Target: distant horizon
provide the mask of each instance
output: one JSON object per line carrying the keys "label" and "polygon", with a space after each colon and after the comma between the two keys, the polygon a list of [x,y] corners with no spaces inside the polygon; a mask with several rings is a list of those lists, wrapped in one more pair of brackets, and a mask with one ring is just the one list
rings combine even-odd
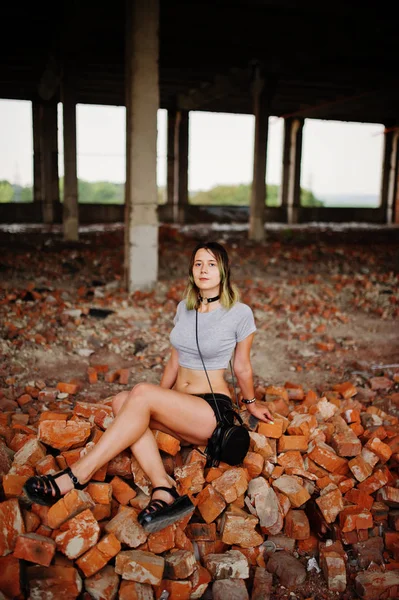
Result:
{"label": "distant horizon", "polygon": [[[384,125],[306,119],[303,132],[301,175],[301,186],[313,192],[316,197],[331,195],[380,195],[384,133]],[[190,115],[189,160],[189,192],[210,190],[217,185],[235,185],[252,181],[254,116],[191,111]],[[77,131],[78,177],[89,182],[101,181],[123,183],[125,176],[125,107],[77,104]],[[23,185],[33,185],[33,142],[31,102],[0,100],[0,179]],[[269,130],[266,180],[268,185],[281,185],[283,136],[283,119],[271,115],[269,122]],[[161,108],[158,112],[157,169],[157,182],[159,187],[166,186],[167,156],[167,111]],[[58,121],[59,173],[63,176],[63,157],[62,104],[58,105]]]}
{"label": "distant horizon", "polygon": [[[380,203],[380,194],[355,193],[343,193],[339,194],[329,193],[322,193],[320,194],[315,194],[316,199],[322,202],[325,207],[354,207],[377,208]],[[241,185],[250,186],[252,182],[244,182],[236,184],[231,184],[221,183],[206,189],[189,190],[190,197],[202,192],[204,193],[209,192],[218,187],[237,187]],[[124,182],[115,182],[108,180],[98,180],[96,181],[87,183],[101,183],[110,184],[118,186],[124,186]],[[33,190],[33,185],[22,186],[16,182],[8,181],[14,187],[20,187],[23,189],[29,189]],[[267,183],[267,185],[279,188],[280,184]],[[158,186],[158,190],[166,190],[166,185]],[[302,189],[312,192],[313,191],[301,185]],[[81,178],[78,178],[82,181],[88,181]]]}

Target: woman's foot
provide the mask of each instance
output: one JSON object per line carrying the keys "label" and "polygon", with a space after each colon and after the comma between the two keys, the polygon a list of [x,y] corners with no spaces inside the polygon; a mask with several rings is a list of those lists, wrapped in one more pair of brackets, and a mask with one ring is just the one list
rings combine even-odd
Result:
{"label": "woman's foot", "polygon": [[168,487],[158,486],[153,489],[152,497],[150,502],[147,507],[140,512],[137,519],[141,526],[148,532],[152,533],[160,530],[180,520],[187,515],[193,512],[195,507],[187,495],[179,496],[174,487]]}
{"label": "woman's foot", "polygon": [[35,476],[28,479],[23,487],[24,490],[30,500],[35,503],[47,506],[55,504],[61,497],[74,488],[81,490],[85,488],[88,483],[80,483],[69,467],[55,475],[51,475]]}

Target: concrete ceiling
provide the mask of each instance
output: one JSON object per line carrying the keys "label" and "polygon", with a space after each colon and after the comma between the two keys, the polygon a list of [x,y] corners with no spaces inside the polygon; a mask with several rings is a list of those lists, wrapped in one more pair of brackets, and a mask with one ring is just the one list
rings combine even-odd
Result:
{"label": "concrete ceiling", "polygon": [[[255,65],[259,66],[272,93],[270,114],[280,116],[298,115],[306,117],[383,123],[393,125],[399,122],[399,52],[397,20],[389,2],[291,2],[284,0],[160,0],[160,53],[159,66],[161,107],[239,113],[252,113],[251,86]],[[78,102],[124,105],[125,1],[104,2],[67,0],[40,2],[6,0],[2,6],[2,33],[0,43],[0,97],[20,99],[59,98],[59,82],[65,61],[74,66]]]}

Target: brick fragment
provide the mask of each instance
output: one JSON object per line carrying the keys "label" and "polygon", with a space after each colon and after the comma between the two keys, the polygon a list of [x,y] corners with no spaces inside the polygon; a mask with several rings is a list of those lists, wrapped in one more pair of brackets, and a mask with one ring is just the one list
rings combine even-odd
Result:
{"label": "brick fragment", "polygon": [[362,449],[362,446],[360,440],[348,426],[347,430],[333,434],[331,442],[331,445],[338,455],[342,457],[350,457],[359,455]]}
{"label": "brick fragment", "polygon": [[115,564],[115,571],[122,576],[123,579],[136,581],[140,583],[145,583],[153,585],[159,585],[162,579],[165,563],[165,559],[152,553],[138,550],[123,551],[118,553]]}
{"label": "brick fragment", "polygon": [[169,594],[169,598],[173,598],[177,600],[189,600],[191,596],[192,586],[191,581],[179,581],[173,580],[163,579],[158,586],[154,587],[155,593],[155,599],[157,600],[162,597],[162,592],[165,591]]}
{"label": "brick fragment", "polygon": [[82,490],[73,489],[64,496],[57,502],[49,508],[47,516],[47,524],[53,529],[57,529],[69,519],[74,517],[88,508],[93,508],[94,503],[89,495]]}
{"label": "brick fragment", "polygon": [[349,532],[355,530],[372,528],[373,524],[373,519],[370,511],[364,508],[354,507],[350,506],[343,509],[340,513],[340,525],[342,532]]}
{"label": "brick fragment", "polygon": [[216,491],[215,487],[211,485],[207,485],[197,496],[197,507],[202,517],[206,523],[211,523],[222,513],[226,506],[226,503],[222,495]]}
{"label": "brick fragment", "polygon": [[249,598],[248,592],[244,582],[239,579],[222,579],[214,582],[212,586],[212,596],[213,600],[225,600],[227,597],[231,600],[248,600]]}
{"label": "brick fragment", "polygon": [[295,450],[291,450],[279,455],[277,459],[277,463],[286,469],[287,468],[293,468],[304,469],[304,461],[302,455],[299,451]]}
{"label": "brick fragment", "polygon": [[0,556],[5,556],[11,553],[14,549],[16,541],[19,535],[25,533],[25,527],[24,522],[17,498],[13,498],[0,503],[0,521],[1,525],[0,530]]}
{"label": "brick fragment", "polygon": [[374,437],[369,439],[365,445],[365,447],[369,449],[377,455],[379,459],[382,463],[386,463],[390,458],[392,454],[392,450],[389,445],[381,441],[378,437]]}
{"label": "brick fragment", "polygon": [[111,503],[112,495],[112,488],[109,483],[97,482],[90,482],[86,489],[87,493],[91,496],[92,500],[97,504],[107,505]]}
{"label": "brick fragment", "polygon": [[301,585],[306,580],[306,570],[299,560],[284,551],[273,554],[268,561],[266,567],[269,572],[278,576],[281,585],[290,588],[294,586]]}
{"label": "brick fragment", "polygon": [[201,565],[197,563],[196,568],[192,574],[189,579],[192,585],[190,600],[198,600],[203,597],[206,591],[211,580],[211,577],[208,571]]}
{"label": "brick fragment", "polygon": [[236,545],[244,548],[248,548],[260,545],[264,538],[254,530],[258,524],[258,518],[253,515],[249,515],[244,511],[237,508],[231,508],[223,514],[221,525],[221,538],[223,542],[229,545]]}
{"label": "brick fragment", "polygon": [[164,452],[172,456],[174,456],[179,452],[180,448],[180,441],[171,435],[158,430],[153,430],[153,434],[157,443],[159,449]]}
{"label": "brick fragment", "polygon": [[271,573],[270,573],[265,569],[267,568],[256,566],[251,596],[251,600],[269,600],[272,589],[273,578]]}
{"label": "brick fragment", "polygon": [[95,545],[98,541],[100,534],[100,528],[97,521],[90,510],[86,509],[75,517],[68,520],[62,528],[64,531],[56,535],[55,540],[58,550],[64,553],[69,559],[74,560]]}
{"label": "brick fragment", "polygon": [[372,475],[363,481],[358,485],[358,489],[366,493],[371,494],[381,488],[385,486],[389,481],[389,477],[388,472],[381,469],[377,469]]}
{"label": "brick fragment", "polygon": [[356,591],[363,600],[374,600],[397,597],[399,586],[399,571],[388,571],[384,573],[381,572],[365,571],[360,573],[356,576],[355,583]]}
{"label": "brick fragment", "polygon": [[11,599],[18,598],[22,594],[21,585],[21,566],[20,560],[11,555],[0,557],[0,590],[6,597]]}
{"label": "brick fragment", "polygon": [[137,520],[137,512],[132,508],[128,507],[119,511],[112,520],[106,524],[105,529],[108,533],[113,533],[121,543],[125,544],[131,548],[136,548],[146,542],[148,535]]}
{"label": "brick fragment", "polygon": [[59,382],[56,387],[61,393],[65,393],[73,395],[76,395],[79,390],[79,386],[78,384],[62,382]]}
{"label": "brick fragment", "polygon": [[320,563],[323,573],[328,585],[329,590],[337,592],[344,592],[347,584],[347,580],[345,558],[344,559],[345,554],[341,542],[334,542],[336,543],[329,546],[326,544],[321,544],[320,551]]}
{"label": "brick fragment", "polygon": [[77,598],[82,590],[82,581],[76,569],[69,566],[52,565],[48,567],[36,566],[32,566],[27,569],[27,575],[29,583],[30,598],[54,600],[61,598]]}
{"label": "brick fragment", "polygon": [[97,383],[98,379],[98,375],[96,369],[95,369],[92,367],[88,367],[87,369],[87,373],[88,379],[90,384],[94,384]]}
{"label": "brick fragment", "polygon": [[317,425],[317,420],[314,415],[304,414],[296,414],[290,423],[287,428],[287,433],[291,436],[305,436],[309,437],[312,432],[316,429]]}
{"label": "brick fragment", "polygon": [[291,504],[295,509],[303,505],[310,497],[308,491],[299,483],[298,479],[292,476],[283,475],[273,482],[273,487],[279,490],[289,498]]}
{"label": "brick fragment", "polygon": [[249,451],[245,457],[243,461],[243,466],[248,472],[251,479],[260,475],[262,472],[264,464],[264,459],[261,455],[254,452]]}
{"label": "brick fragment", "polygon": [[27,476],[17,475],[10,473],[3,477],[2,484],[5,497],[8,498],[21,496],[23,493],[23,486],[28,478]]}
{"label": "brick fragment", "polygon": [[89,437],[91,432],[91,428],[90,423],[83,421],[75,421],[71,420],[67,421],[61,420],[49,420],[47,421],[42,421],[39,425],[39,429],[38,434],[39,440],[52,447],[62,451],[79,447],[85,444]]}
{"label": "brick fragment", "polygon": [[38,475],[55,474],[59,470],[56,462],[54,457],[49,454],[42,459],[38,462],[36,464],[35,468]]}
{"label": "brick fragment", "polygon": [[347,461],[343,457],[339,457],[330,446],[322,442],[315,443],[311,441],[309,445],[308,457],[313,461],[328,471],[333,473],[338,471],[341,467],[346,465]]}
{"label": "brick fragment", "polygon": [[343,398],[348,399],[354,396],[358,393],[357,387],[351,383],[353,382],[348,381],[343,383],[333,385],[333,390],[338,392]]}
{"label": "brick fragment", "polygon": [[13,462],[14,465],[23,465],[28,464],[34,467],[36,464],[46,456],[46,451],[44,446],[36,439],[31,439],[14,455]]}
{"label": "brick fragment", "polygon": [[380,489],[377,494],[377,499],[385,503],[390,507],[399,507],[399,488],[393,487],[387,485]]}
{"label": "brick fragment", "polygon": [[226,502],[229,503],[233,502],[248,489],[248,483],[244,469],[237,467],[233,467],[228,470],[218,478],[212,482],[212,486],[221,494]]}
{"label": "brick fragment", "polygon": [[195,494],[201,491],[205,483],[204,474],[204,467],[202,462],[198,461],[181,467],[177,467],[174,472],[176,483],[177,481],[177,489],[180,495],[189,494]]}
{"label": "brick fragment", "polygon": [[372,506],[374,501],[373,497],[357,489],[353,489],[345,494],[345,500],[346,500],[362,508],[366,508],[366,509],[370,510]]}
{"label": "brick fragment", "polygon": [[164,555],[165,563],[165,569],[164,573],[166,578],[178,580],[188,578],[193,573],[196,566],[196,559],[193,551],[182,550],[179,550],[171,552]]}
{"label": "brick fragment", "polygon": [[[0,436],[0,477],[7,474],[11,467],[13,456],[12,452],[2,440]],[[1,429],[0,434],[1,436]]]}
{"label": "brick fragment", "polygon": [[136,496],[136,492],[129,484],[119,477],[115,476],[110,483],[112,490],[113,495],[119,503],[123,505],[127,505],[130,501],[132,499]]}
{"label": "brick fragment", "polygon": [[283,420],[275,420],[274,423],[269,423],[259,422],[257,430],[257,433],[261,434],[268,438],[272,438],[279,439],[283,434]]}
{"label": "brick fragment", "polygon": [[289,510],[285,518],[284,529],[285,534],[290,537],[297,540],[303,540],[307,539],[310,535],[310,527],[308,519],[304,511],[302,510]]}
{"label": "brick fragment", "polygon": [[175,547],[175,525],[173,524],[157,532],[150,534],[147,540],[148,548],[149,551],[155,554],[161,554]]}
{"label": "brick fragment", "polygon": [[375,537],[372,537],[365,541],[353,544],[352,548],[357,559],[361,569],[367,569],[372,562],[379,565],[384,565],[383,551],[384,549],[384,543],[382,538],[378,536]]}
{"label": "brick fragment", "polygon": [[247,558],[239,551],[235,550],[230,550],[222,554],[208,554],[204,560],[204,565],[211,575],[213,579],[245,579],[249,577],[249,567]]}
{"label": "brick fragment", "polygon": [[308,448],[308,437],[299,435],[284,435],[279,438],[278,443],[278,452],[296,451],[303,452],[307,452]]}
{"label": "brick fragment", "polygon": [[152,586],[148,584],[144,584],[133,581],[122,580],[119,590],[119,600],[154,600],[153,590]]}
{"label": "brick fragment", "polygon": [[190,523],[186,528],[186,533],[189,538],[196,541],[203,541],[216,540],[216,525],[213,523],[208,524],[198,523]]}
{"label": "brick fragment", "polygon": [[338,488],[316,499],[316,502],[320,509],[327,523],[333,523],[338,515],[344,508],[343,502],[342,495]]}
{"label": "brick fragment", "polygon": [[16,541],[15,547],[13,555],[14,557],[48,567],[53,559],[55,553],[56,547],[54,540],[48,538],[34,533],[28,533],[19,535]]}
{"label": "brick fragment", "polygon": [[[275,449],[266,436],[258,433],[253,432],[249,432],[250,436],[250,446],[253,451],[258,454],[266,460],[271,460],[275,457],[276,453]],[[210,469],[207,476],[206,481],[210,481],[208,477],[209,473],[213,469]]]}
{"label": "brick fragment", "polygon": [[97,545],[90,549],[82,556],[76,560],[76,564],[82,571],[86,577],[90,577],[102,569],[114,557],[121,551],[121,545],[119,541],[113,533],[109,533],[103,537]]}
{"label": "brick fragment", "polygon": [[85,579],[84,584],[85,589],[94,600],[115,600],[118,595],[118,590],[120,578],[119,577],[112,566],[108,565],[92,576]]}
{"label": "brick fragment", "polygon": [[254,506],[263,533],[276,534],[282,530],[283,526],[283,516],[278,498],[274,490],[266,481],[263,477],[259,477],[250,481],[248,488],[248,496]]}

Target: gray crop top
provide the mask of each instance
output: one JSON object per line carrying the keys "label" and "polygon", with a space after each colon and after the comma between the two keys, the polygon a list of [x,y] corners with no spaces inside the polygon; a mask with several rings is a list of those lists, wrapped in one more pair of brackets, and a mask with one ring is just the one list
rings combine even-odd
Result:
{"label": "gray crop top", "polygon": [[[241,341],[256,331],[253,313],[250,307],[242,303],[236,303],[232,308],[228,310],[221,306],[209,313],[198,313],[198,339],[200,348],[206,368],[210,370],[226,369],[236,343]],[[197,348],[195,330],[195,310],[187,310],[184,299],[178,305],[174,321],[175,327],[171,330],[170,341],[178,353],[179,366],[195,370],[204,370]]]}

